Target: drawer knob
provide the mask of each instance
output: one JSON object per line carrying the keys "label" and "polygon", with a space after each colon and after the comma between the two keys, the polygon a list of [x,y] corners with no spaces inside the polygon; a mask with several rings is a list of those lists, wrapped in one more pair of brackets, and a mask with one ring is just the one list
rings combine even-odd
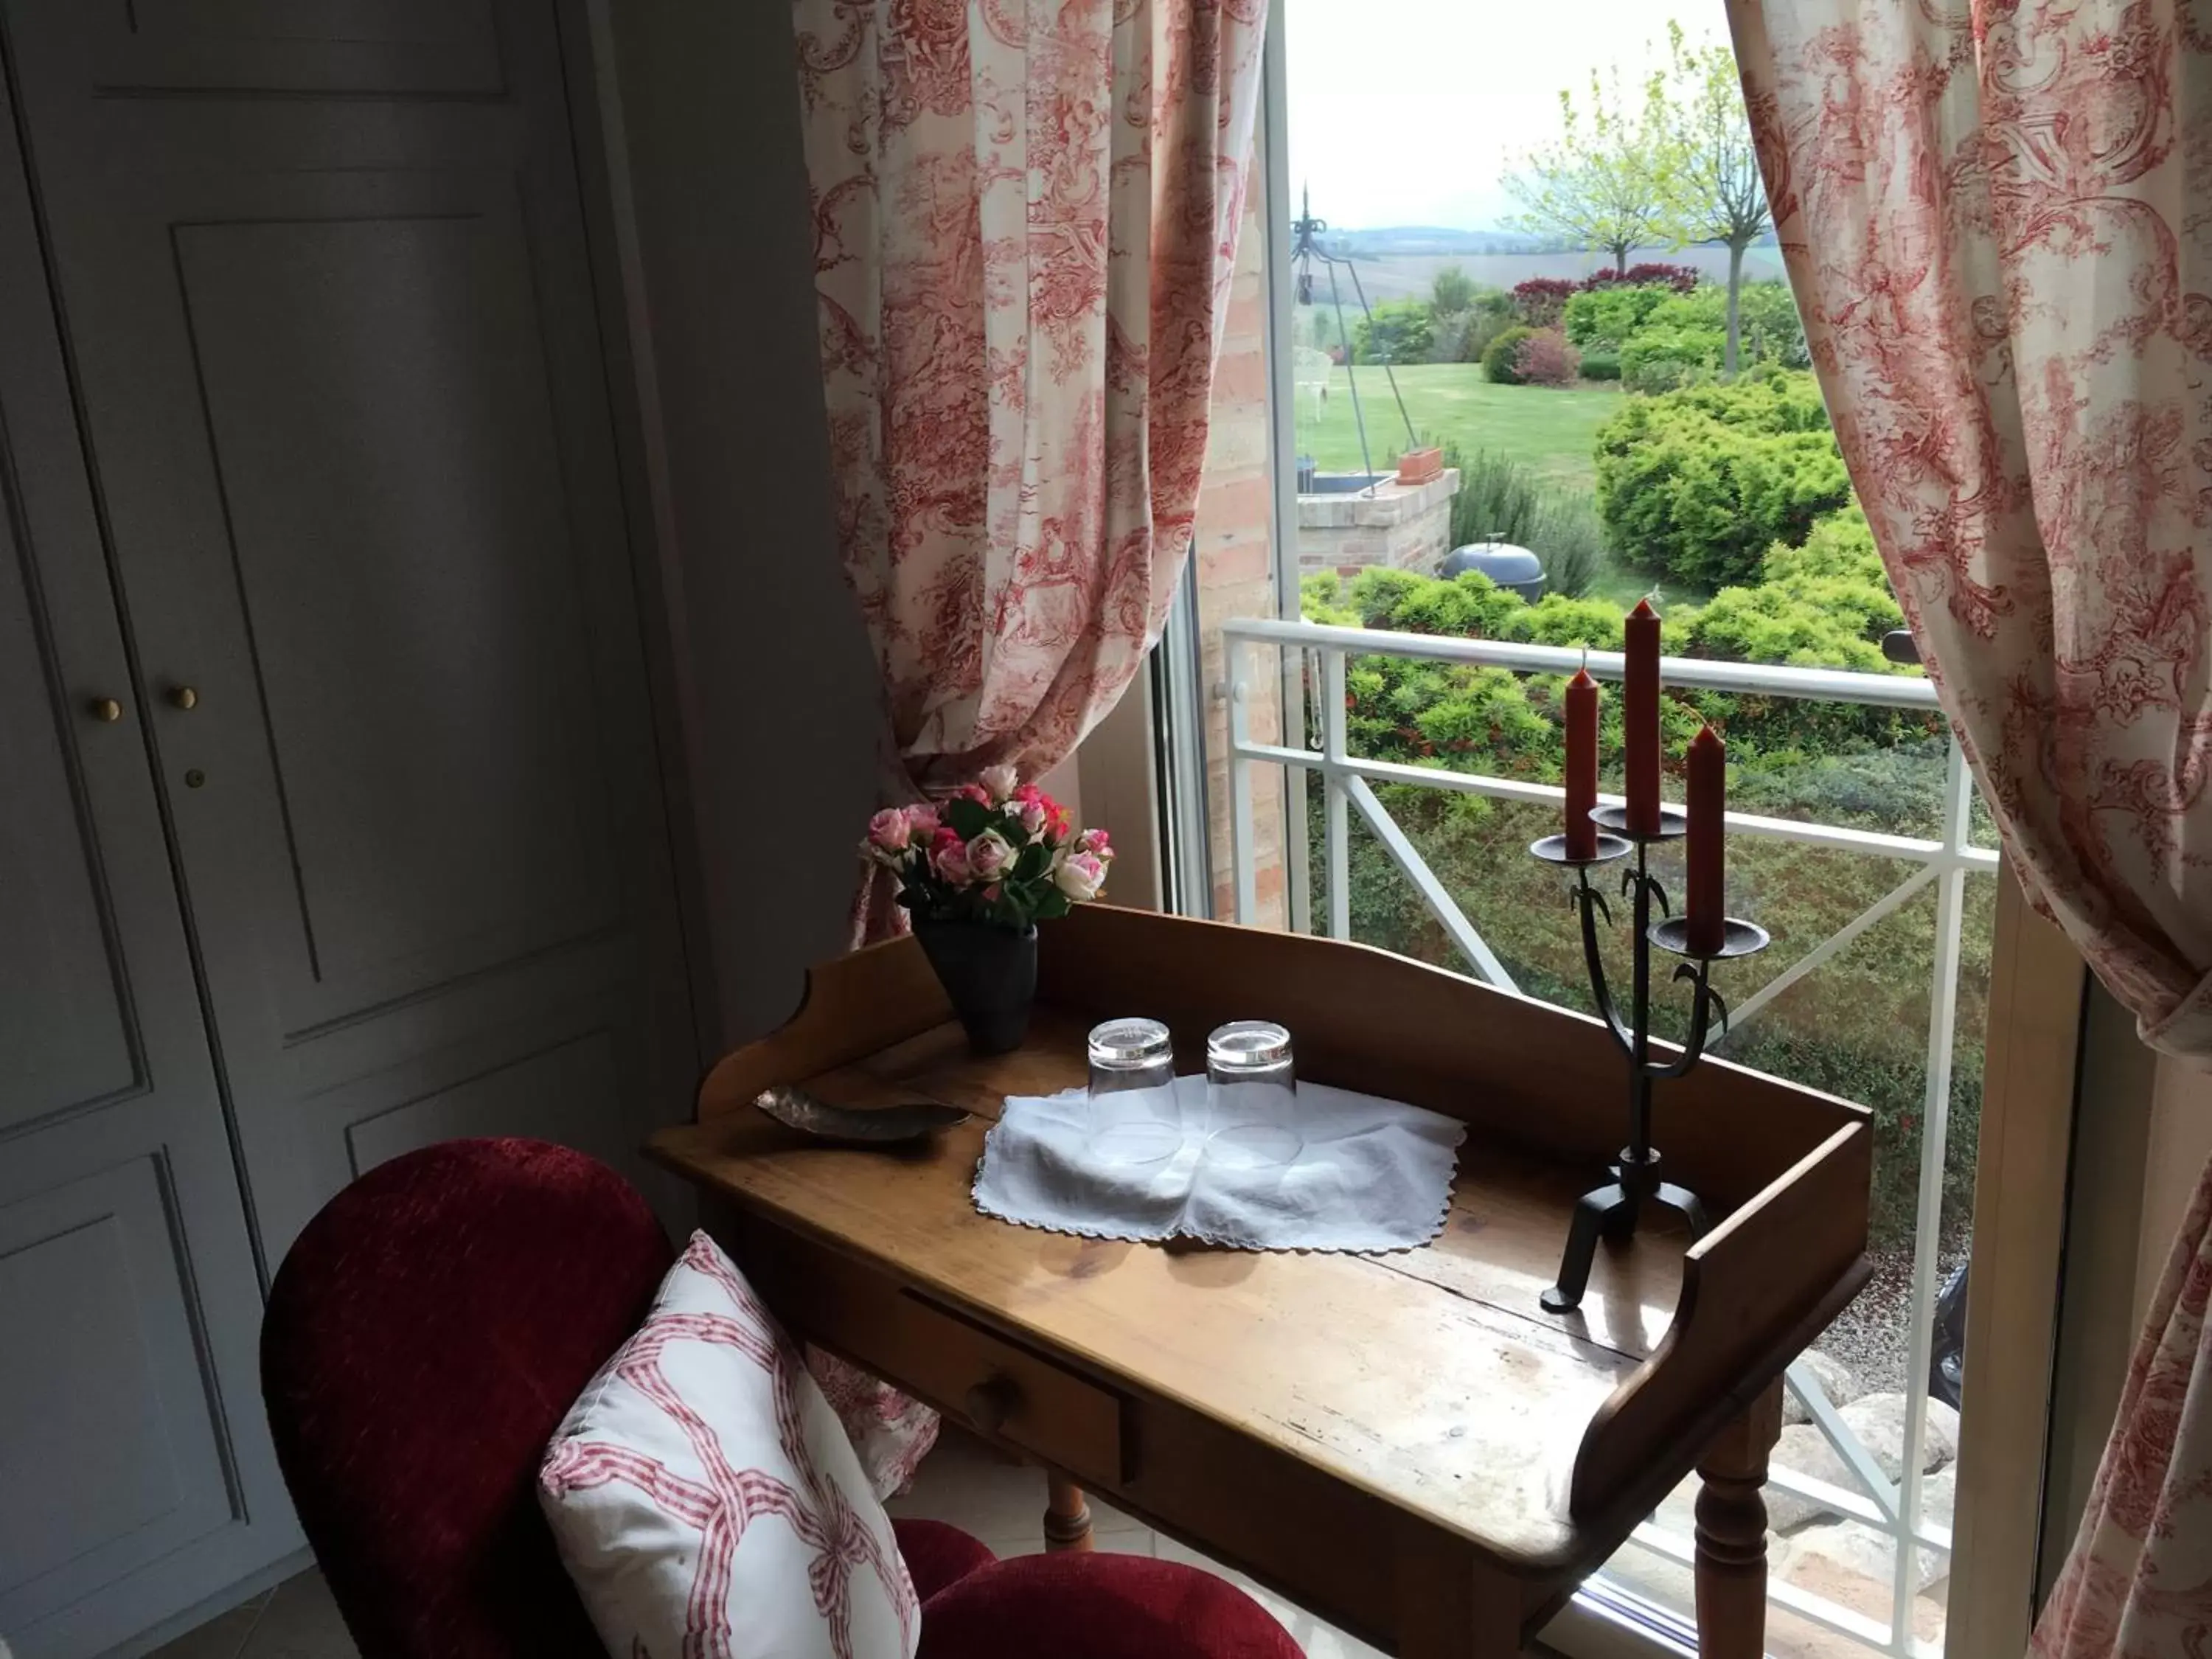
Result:
{"label": "drawer knob", "polygon": [[969,1389],[964,1398],[966,1414],[975,1427],[987,1434],[998,1432],[1011,1416],[1018,1409],[1021,1399],[1019,1388],[1011,1377],[995,1374]]}

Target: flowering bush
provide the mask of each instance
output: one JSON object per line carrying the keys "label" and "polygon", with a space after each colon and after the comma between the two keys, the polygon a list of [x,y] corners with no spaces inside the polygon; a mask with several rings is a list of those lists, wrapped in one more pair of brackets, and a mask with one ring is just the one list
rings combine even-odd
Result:
{"label": "flowering bush", "polygon": [[1518,348],[1515,364],[1519,383],[1556,387],[1571,386],[1578,376],[1581,362],[1580,354],[1558,329],[1548,329],[1531,334]]}
{"label": "flowering bush", "polygon": [[1616,286],[1656,286],[1686,294],[1698,287],[1702,273],[1694,266],[1651,262],[1634,264],[1623,274],[1608,266],[1584,279],[1581,288],[1586,293]]}
{"label": "flowering bush", "polygon": [[1557,327],[1568,299],[1580,289],[1577,282],[1567,278],[1534,277],[1516,284],[1512,291],[1515,314],[1522,323],[1532,328]]}
{"label": "flowering bush", "polygon": [[874,816],[860,849],[863,856],[890,869],[900,881],[898,902],[919,921],[978,921],[1018,929],[1066,915],[1073,904],[1100,896],[1113,854],[1105,830],[1077,830],[1066,809],[1033,784],[1018,785],[1012,768],[998,767],[945,801],[882,810]]}

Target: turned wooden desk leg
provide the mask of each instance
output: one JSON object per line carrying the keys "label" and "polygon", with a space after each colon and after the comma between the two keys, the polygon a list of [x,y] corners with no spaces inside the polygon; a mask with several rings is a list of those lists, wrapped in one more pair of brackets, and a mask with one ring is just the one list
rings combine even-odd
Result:
{"label": "turned wooden desk leg", "polygon": [[1706,1447],[1697,1466],[1702,1484],[1695,1505],[1695,1592],[1700,1659],[1759,1659],[1764,1654],[1767,1576],[1765,1508],[1762,1495],[1771,1452],[1781,1428],[1782,1385],[1778,1380]]}
{"label": "turned wooden desk leg", "polygon": [[1094,1547],[1091,1516],[1082,1489],[1069,1479],[1056,1473],[1048,1472],[1048,1504],[1043,1521],[1044,1546],[1048,1553],[1093,1551]]}

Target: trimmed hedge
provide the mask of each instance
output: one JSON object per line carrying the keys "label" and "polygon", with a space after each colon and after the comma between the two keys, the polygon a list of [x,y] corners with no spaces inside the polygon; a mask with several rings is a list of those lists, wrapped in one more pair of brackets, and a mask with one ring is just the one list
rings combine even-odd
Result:
{"label": "trimmed hedge", "polygon": [[1614,551],[1635,568],[1707,588],[1753,581],[1770,546],[1802,544],[1817,520],[1842,507],[1851,497],[1849,478],[1811,374],[1770,371],[1725,386],[1701,386],[1631,401],[1598,432],[1595,454],[1598,507]]}

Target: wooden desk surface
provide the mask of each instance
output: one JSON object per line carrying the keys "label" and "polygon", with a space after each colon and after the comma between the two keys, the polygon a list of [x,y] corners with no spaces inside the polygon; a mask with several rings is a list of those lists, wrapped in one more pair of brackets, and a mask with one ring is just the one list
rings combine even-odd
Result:
{"label": "wooden desk surface", "polygon": [[1565,1322],[1541,1313],[1535,1297],[1553,1279],[1578,1181],[1573,1170],[1474,1141],[1463,1150],[1448,1226],[1429,1248],[1382,1255],[1253,1252],[1091,1240],[1012,1225],[976,1212],[968,1197],[986,1130],[1006,1094],[1046,1093],[1084,1082],[1083,1024],[1047,1012],[1023,1052],[991,1060],[970,1057],[957,1026],[945,1025],[861,1064],[811,1077],[804,1086],[833,1103],[866,1105],[921,1097],[960,1104],[978,1116],[913,1157],[818,1146],[753,1113],[667,1132],[654,1143],[661,1157],[759,1209],[859,1256],[897,1263],[917,1285],[1128,1386],[1149,1389],[1316,1465],[1392,1504],[1429,1516],[1501,1556],[1552,1559],[1570,1545],[1569,1497],[1574,1458],[1589,1420],[1667,1329],[1679,1292],[1685,1235],[1645,1232],[1625,1250],[1604,1252],[1580,1316]]}
{"label": "wooden desk surface", "polygon": [[[1370,1582],[1426,1559],[1450,1585],[1474,1570],[1523,1583],[1518,1614],[1534,1619],[1601,1560],[1863,1282],[1870,1133],[1860,1109],[1717,1062],[1662,1090],[1658,1137],[1674,1176],[1707,1194],[1720,1217],[1700,1241],[1654,1228],[1601,1252],[1583,1308],[1563,1318],[1542,1313],[1577,1194],[1595,1179],[1622,1105],[1620,1061],[1592,1021],[1361,948],[1126,912],[1082,911],[1048,929],[1040,1006],[1029,1045],[1006,1057],[972,1057],[911,941],[862,952],[815,971],[806,1006],[783,1030],[724,1060],[702,1090],[700,1122],[657,1135],[653,1155],[703,1188],[714,1226],[787,1322],[953,1412],[997,1413],[981,1386],[1011,1375],[1028,1403],[1006,1437],[1366,1634],[1434,1651],[1406,1634],[1409,1591],[1388,1606]],[[1425,1249],[1386,1255],[1260,1253],[1079,1239],[978,1214],[968,1188],[1002,1097],[1081,1084],[1083,1032],[1106,1012],[1166,1018],[1184,1055],[1218,1018],[1252,1012],[1285,1019],[1297,1037],[1303,1073],[1443,1109],[1469,1122],[1447,1228]],[[977,1117],[920,1151],[899,1156],[811,1145],[750,1108],[758,1089],[782,1081],[853,1106],[927,1097],[966,1107]],[[1243,1510],[1209,1494],[1233,1479]]]}

